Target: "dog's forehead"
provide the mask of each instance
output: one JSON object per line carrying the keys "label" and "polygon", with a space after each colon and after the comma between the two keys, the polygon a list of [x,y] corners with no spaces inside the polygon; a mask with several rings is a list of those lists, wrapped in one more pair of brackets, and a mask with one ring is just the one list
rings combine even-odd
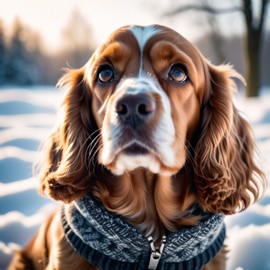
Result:
{"label": "dog's forehead", "polygon": [[129,29],[135,38],[139,46],[141,52],[144,48],[147,42],[155,35],[161,32],[161,31],[160,27],[156,25],[152,25],[152,26],[143,27],[135,26],[131,26]]}
{"label": "dog's forehead", "polygon": [[129,26],[125,26],[113,32],[106,41],[106,45],[113,42],[118,41],[122,42],[126,44],[129,44],[135,41],[139,48],[142,53],[147,43],[155,38],[155,41],[160,40],[167,40],[172,42],[181,39],[181,43],[186,42],[190,43],[183,38],[180,34],[170,28],[158,25],[141,26],[135,25],[131,25]]}

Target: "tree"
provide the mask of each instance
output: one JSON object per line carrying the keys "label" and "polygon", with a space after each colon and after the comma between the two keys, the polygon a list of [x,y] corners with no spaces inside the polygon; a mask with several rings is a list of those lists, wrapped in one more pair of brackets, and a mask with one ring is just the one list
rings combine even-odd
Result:
{"label": "tree", "polygon": [[263,35],[263,29],[265,18],[267,4],[269,3],[269,0],[260,0],[261,7],[258,21],[256,20],[254,12],[254,8],[252,0],[241,0],[242,5],[239,7],[234,6],[227,8],[212,8],[209,4],[205,3],[197,4],[190,4],[176,8],[172,11],[165,14],[168,15],[174,15],[190,10],[201,11],[216,15],[234,12],[241,12],[245,18],[246,32],[245,47],[246,55],[245,53],[246,75],[247,86],[246,89],[246,96],[251,97],[258,96],[260,88],[260,67],[261,63],[260,58],[261,47]]}
{"label": "tree", "polygon": [[257,24],[256,21],[253,10],[252,0],[242,0],[243,12],[245,19],[247,31],[246,42],[246,70],[247,86],[247,90],[246,94],[250,97],[259,95],[260,83],[260,56],[261,48],[263,33],[263,27],[265,19],[266,10],[266,6],[269,1],[267,0],[261,0],[261,5],[260,18]]}
{"label": "tree", "polygon": [[4,32],[4,29],[2,21],[0,21],[0,82],[1,84],[5,82],[5,74],[6,56],[6,44]]}
{"label": "tree", "polygon": [[74,10],[72,13],[70,18],[63,32],[63,38],[64,50],[67,57],[68,54],[68,62],[73,66],[78,67],[82,66],[86,62],[93,52],[96,44],[92,30],[89,24],[78,10]]}
{"label": "tree", "polygon": [[94,35],[91,27],[86,20],[79,11],[75,9],[71,14],[62,32],[62,39],[61,50],[58,51],[46,56],[45,63],[47,67],[46,70],[46,77],[47,75],[46,83],[55,84],[63,74],[63,68],[67,66],[73,68],[78,68],[84,65],[88,60],[91,56],[96,46]]}
{"label": "tree", "polygon": [[16,84],[27,85],[34,83],[36,79],[36,69],[26,48],[26,41],[29,34],[28,29],[27,30],[17,18],[14,23],[13,31],[9,46],[8,45],[8,50],[7,54],[8,60],[6,64],[5,71],[5,77],[7,82],[12,84]]}

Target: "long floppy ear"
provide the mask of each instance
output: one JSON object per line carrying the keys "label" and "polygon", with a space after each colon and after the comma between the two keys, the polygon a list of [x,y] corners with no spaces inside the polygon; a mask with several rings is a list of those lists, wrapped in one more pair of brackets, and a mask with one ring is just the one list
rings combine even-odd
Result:
{"label": "long floppy ear", "polygon": [[84,68],[76,70],[69,70],[58,83],[59,88],[64,88],[63,100],[61,104],[60,117],[58,125],[48,140],[45,147],[46,159],[42,165],[40,174],[41,180],[41,188],[44,193],[57,200],[61,200],[68,202],[83,195],[89,189],[89,180],[91,173],[90,163],[87,159],[87,152],[90,148],[92,139],[91,136],[96,129],[91,110],[91,105],[90,92],[88,88],[87,83],[84,79]]}
{"label": "long floppy ear", "polygon": [[233,78],[244,79],[238,73],[229,66],[214,66],[209,63],[208,66],[211,79],[210,85],[206,92],[206,98],[201,114],[201,120],[200,135],[195,147],[195,183],[198,200],[204,210],[218,213],[231,214],[245,209],[249,206],[251,202],[257,200],[260,195],[260,188],[265,186],[265,180],[263,172],[257,166],[254,159],[255,149],[254,139],[251,128],[247,121],[242,118],[233,104],[232,96],[236,88]]}

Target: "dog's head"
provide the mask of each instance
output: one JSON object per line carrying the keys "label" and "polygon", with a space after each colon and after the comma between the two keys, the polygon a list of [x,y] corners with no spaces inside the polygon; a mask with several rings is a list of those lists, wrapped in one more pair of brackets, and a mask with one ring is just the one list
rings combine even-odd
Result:
{"label": "dog's head", "polygon": [[237,78],[241,80],[241,76],[229,66],[215,66],[209,63],[191,43],[171,29],[157,25],[145,27],[133,26],[124,27],[114,32],[103,45],[99,47],[85,66],[80,69],[68,71],[59,83],[61,87],[66,88],[62,105],[62,117],[55,131],[51,136],[47,162],[42,177],[42,186],[53,198],[69,201],[85,193],[94,177],[96,182],[98,177],[93,171],[99,167],[105,167],[102,172],[120,176],[135,169],[141,168],[154,174],[170,176],[175,175],[186,167],[192,168],[192,173],[187,175],[190,185],[194,185],[197,198],[204,209],[217,212],[232,213],[238,207],[245,209],[250,204],[250,193],[257,199],[259,182],[263,175],[253,161],[254,145],[249,126],[245,120],[239,115],[232,102],[232,95],[236,87],[232,79]]}
{"label": "dog's head", "polygon": [[120,175],[127,171],[133,170],[139,167],[144,167],[154,173],[171,175],[177,173],[186,162],[186,141],[194,132],[198,124],[200,116],[200,107],[202,103],[204,83],[200,78],[204,76],[204,68],[199,54],[195,48],[191,48],[191,44],[171,30],[155,26],[148,27],[127,27],[116,31],[102,47],[96,52],[87,66],[86,71],[91,90],[93,113],[98,126],[101,130],[101,147],[99,153],[99,162],[115,174]]}

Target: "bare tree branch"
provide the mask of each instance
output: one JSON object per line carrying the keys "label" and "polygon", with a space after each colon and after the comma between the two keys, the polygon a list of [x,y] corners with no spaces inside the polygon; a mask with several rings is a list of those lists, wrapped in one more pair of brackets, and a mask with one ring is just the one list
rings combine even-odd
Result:
{"label": "bare tree branch", "polygon": [[252,8],[252,0],[242,0],[243,5],[244,9],[244,15],[247,27],[247,28],[251,28],[253,23]]}
{"label": "bare tree branch", "polygon": [[268,1],[269,0],[262,0],[261,6],[261,10],[260,19],[258,30],[260,36],[261,35],[263,28],[264,20],[265,18],[266,8]]}
{"label": "bare tree branch", "polygon": [[[171,11],[165,13],[165,16],[169,16],[176,15],[176,14],[191,10],[207,12],[207,13],[216,14],[221,14],[235,12],[243,12],[243,9],[240,7],[221,8],[220,9],[210,8],[212,7],[205,5],[201,5],[191,4],[185,6],[179,7]],[[244,1],[246,0],[242,0]]]}

